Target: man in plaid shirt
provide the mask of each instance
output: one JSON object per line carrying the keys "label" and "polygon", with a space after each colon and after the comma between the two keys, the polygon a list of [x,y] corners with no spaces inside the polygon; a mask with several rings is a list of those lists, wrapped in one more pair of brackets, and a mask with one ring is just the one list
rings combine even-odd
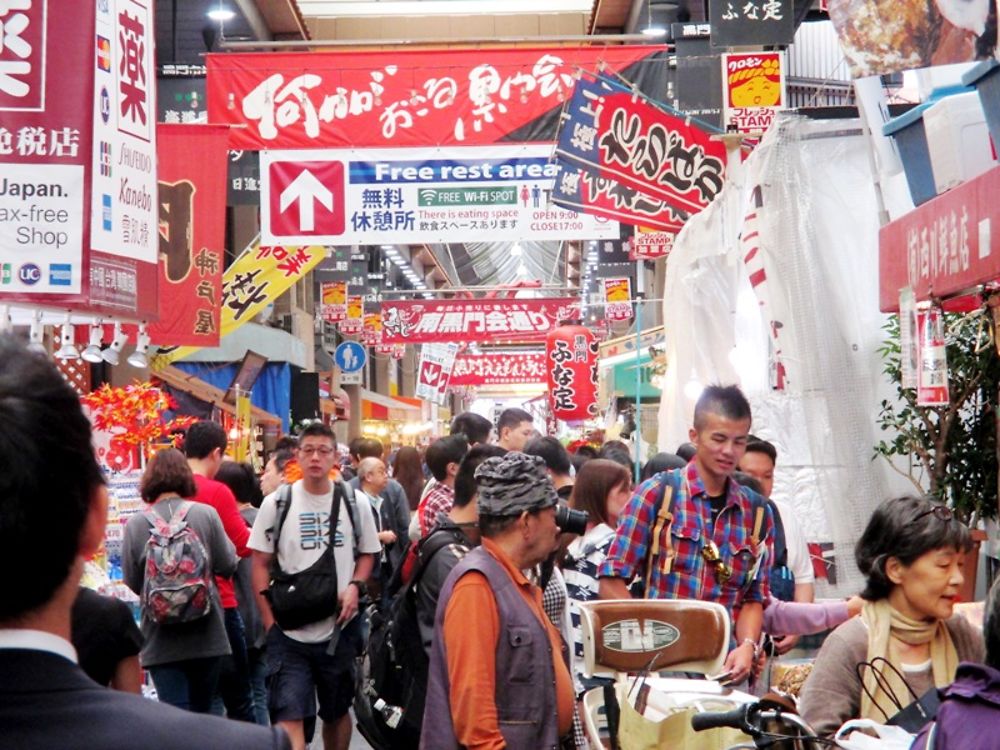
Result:
{"label": "man in plaid shirt", "polygon": [[[748,677],[754,662],[762,626],[762,603],[768,596],[768,569],[773,526],[769,508],[760,495],[730,479],[744,453],[751,424],[751,407],[737,386],[709,386],[696,403],[690,438],[696,449],[695,457],[685,468],[659,473],[639,486],[621,514],[615,538],[599,571],[601,599],[629,599],[628,584],[636,578],[648,583],[647,598],[683,598],[719,602],[731,613],[735,636],[725,666],[732,683],[739,683]],[[652,539],[658,508],[668,487],[673,491],[669,506],[673,522],[663,522],[658,541]],[[651,560],[651,547],[658,547]]]}

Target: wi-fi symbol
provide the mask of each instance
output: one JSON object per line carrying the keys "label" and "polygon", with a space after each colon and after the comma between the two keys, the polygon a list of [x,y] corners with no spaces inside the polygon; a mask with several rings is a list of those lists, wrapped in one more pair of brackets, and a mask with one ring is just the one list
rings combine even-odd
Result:
{"label": "wi-fi symbol", "polygon": [[419,192],[421,199],[425,202],[432,202],[436,197],[437,193],[437,189],[427,188],[423,188]]}

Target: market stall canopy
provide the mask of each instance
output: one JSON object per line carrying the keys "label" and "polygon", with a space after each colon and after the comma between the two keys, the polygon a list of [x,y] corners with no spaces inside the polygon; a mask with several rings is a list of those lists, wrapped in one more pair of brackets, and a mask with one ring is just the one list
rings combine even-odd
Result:
{"label": "market stall canopy", "polygon": [[350,399],[344,390],[339,388],[332,391],[329,398],[323,397],[319,399],[321,411],[323,415],[332,417],[339,420],[349,420],[351,409]]}
{"label": "market stall canopy", "polygon": [[[225,391],[210,384],[171,365],[167,365],[153,374],[154,378],[161,381],[168,386],[188,394],[219,409],[235,416],[236,412],[236,406],[224,402]],[[281,418],[265,410],[252,406],[251,410],[253,421],[258,424],[282,426]]]}
{"label": "market stall canopy", "polygon": [[386,396],[366,389],[361,389],[362,419],[385,420],[406,420],[420,415],[421,411],[420,402],[415,399],[405,399]]}

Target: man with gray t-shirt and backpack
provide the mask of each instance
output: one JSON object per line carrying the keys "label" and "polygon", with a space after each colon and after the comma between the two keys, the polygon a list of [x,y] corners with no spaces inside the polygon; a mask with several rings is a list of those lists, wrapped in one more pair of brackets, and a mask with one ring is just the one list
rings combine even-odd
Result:
{"label": "man with gray t-shirt and backpack", "polygon": [[253,551],[252,576],[267,637],[268,658],[272,669],[269,679],[269,710],[272,722],[286,729],[296,750],[305,749],[304,721],[313,717],[318,697],[318,715],[323,721],[323,741],[327,750],[348,749],[352,728],[348,711],[353,697],[355,658],[363,645],[358,601],[381,548],[367,497],[354,494],[345,482],[330,480],[330,471],[337,462],[336,443],[331,429],[319,423],[307,426],[301,433],[297,454],[304,478],[265,497],[252,531],[249,546]]}

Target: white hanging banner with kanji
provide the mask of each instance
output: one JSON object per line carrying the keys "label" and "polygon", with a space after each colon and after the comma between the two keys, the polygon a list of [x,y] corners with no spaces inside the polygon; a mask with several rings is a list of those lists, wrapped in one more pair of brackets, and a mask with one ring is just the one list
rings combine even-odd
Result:
{"label": "white hanging banner with kanji", "polygon": [[422,348],[415,390],[415,397],[424,399],[440,405],[445,404],[446,392],[458,349],[458,344],[425,344]]}

